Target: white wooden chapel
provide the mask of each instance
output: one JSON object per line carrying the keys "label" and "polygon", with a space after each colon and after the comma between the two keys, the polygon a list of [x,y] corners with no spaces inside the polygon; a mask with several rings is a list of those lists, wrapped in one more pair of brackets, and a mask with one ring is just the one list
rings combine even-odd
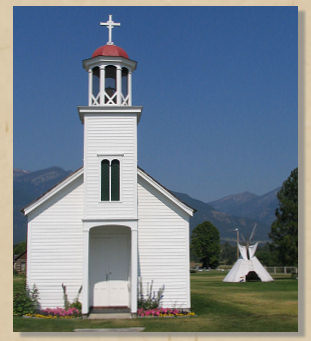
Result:
{"label": "white wooden chapel", "polygon": [[83,314],[87,314],[92,307],[128,307],[132,313],[136,313],[139,282],[142,282],[144,294],[152,280],[155,292],[164,285],[164,291],[161,306],[190,309],[189,245],[189,221],[195,210],[179,200],[169,191],[143,170],[137,166],[137,127],[142,111],[142,106],[132,106],[132,74],[136,67],[136,62],[130,59],[125,51],[112,42],[112,28],[121,24],[113,22],[110,14],[109,21],[100,24],[108,27],[109,37],[107,44],[95,50],[90,58],[83,60],[83,67],[88,73],[88,106],[78,106],[79,117],[84,127],[84,163],[82,167],[23,209],[24,214],[28,217],[27,248],[27,283],[30,289],[35,284],[39,291],[41,308],[64,306],[62,284],[66,286],[69,300],[74,300],[82,284],[81,298]]}

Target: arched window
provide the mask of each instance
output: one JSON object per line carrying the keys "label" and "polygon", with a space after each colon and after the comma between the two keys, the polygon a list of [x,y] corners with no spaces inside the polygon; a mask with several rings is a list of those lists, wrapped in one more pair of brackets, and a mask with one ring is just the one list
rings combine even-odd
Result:
{"label": "arched window", "polygon": [[115,160],[117,159],[111,161],[111,201],[119,201],[120,199],[120,164],[119,160]]}
{"label": "arched window", "polygon": [[110,172],[109,161],[107,160],[103,160],[101,163],[101,201],[109,201],[110,197]]}
{"label": "arched window", "polygon": [[120,160],[114,159],[110,164],[110,160],[105,159],[101,161],[101,201],[120,201]]}

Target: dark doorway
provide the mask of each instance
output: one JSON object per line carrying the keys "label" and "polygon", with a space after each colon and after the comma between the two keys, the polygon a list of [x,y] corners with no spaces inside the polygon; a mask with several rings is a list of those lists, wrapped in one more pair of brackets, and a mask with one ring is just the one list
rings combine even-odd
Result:
{"label": "dark doorway", "polygon": [[260,281],[260,279],[255,271],[250,271],[246,276],[246,280],[247,282],[252,281]]}

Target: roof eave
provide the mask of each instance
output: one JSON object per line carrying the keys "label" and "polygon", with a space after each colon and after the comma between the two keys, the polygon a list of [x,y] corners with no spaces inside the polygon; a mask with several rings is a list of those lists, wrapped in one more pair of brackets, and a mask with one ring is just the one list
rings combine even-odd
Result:
{"label": "roof eave", "polygon": [[34,200],[29,204],[22,209],[20,210],[23,214],[27,216],[30,213],[44,202],[57,193],[65,187],[70,183],[76,179],[82,174],[83,174],[83,167],[81,167],[67,177],[52,187],[47,191]]}
{"label": "roof eave", "polygon": [[178,198],[169,190],[152,177],[145,171],[142,168],[138,167],[138,174],[154,187],[160,192],[166,196],[167,198],[173,202],[190,216],[192,217],[196,211],[197,210],[193,208],[183,202]]}

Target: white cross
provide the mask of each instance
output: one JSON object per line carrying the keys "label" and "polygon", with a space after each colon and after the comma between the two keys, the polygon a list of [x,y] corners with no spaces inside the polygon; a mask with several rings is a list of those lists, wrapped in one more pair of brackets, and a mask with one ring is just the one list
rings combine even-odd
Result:
{"label": "white cross", "polygon": [[122,24],[113,22],[112,17],[112,15],[109,15],[109,20],[106,22],[100,22],[100,25],[105,26],[107,26],[109,33],[109,39],[107,43],[107,45],[113,45],[114,43],[112,41],[112,30],[115,26],[119,26]]}

